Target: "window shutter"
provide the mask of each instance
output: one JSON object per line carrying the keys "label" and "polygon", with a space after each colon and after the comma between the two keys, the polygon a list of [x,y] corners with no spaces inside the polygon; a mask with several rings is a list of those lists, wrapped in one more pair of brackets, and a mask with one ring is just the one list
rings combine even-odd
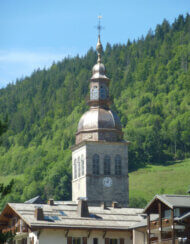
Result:
{"label": "window shutter", "polygon": [[72,237],[67,237],[67,244],[72,244]]}
{"label": "window shutter", "polygon": [[87,244],[87,237],[83,237],[83,244]]}
{"label": "window shutter", "polygon": [[109,244],[109,238],[105,238],[105,244]]}
{"label": "window shutter", "polygon": [[124,239],[122,237],[120,240],[120,244],[124,244]]}

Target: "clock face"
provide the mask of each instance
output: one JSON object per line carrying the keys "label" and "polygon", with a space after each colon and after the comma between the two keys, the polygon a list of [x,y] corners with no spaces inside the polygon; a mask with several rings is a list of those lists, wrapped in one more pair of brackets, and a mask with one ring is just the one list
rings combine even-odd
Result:
{"label": "clock face", "polygon": [[112,179],[109,177],[105,177],[103,180],[103,185],[106,187],[111,187],[112,185]]}

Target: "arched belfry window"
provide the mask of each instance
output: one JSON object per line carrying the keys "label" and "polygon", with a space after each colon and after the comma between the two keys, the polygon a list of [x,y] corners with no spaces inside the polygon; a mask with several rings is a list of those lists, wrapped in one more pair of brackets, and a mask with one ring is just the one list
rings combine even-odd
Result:
{"label": "arched belfry window", "polygon": [[99,155],[98,154],[94,154],[93,157],[93,163],[92,161],[93,165],[93,174],[95,175],[99,175]]}
{"label": "arched belfry window", "polygon": [[81,155],[81,176],[85,175],[84,174],[84,155]]}
{"label": "arched belfry window", "polygon": [[111,168],[110,161],[111,163],[110,156],[106,155],[104,158],[104,175],[110,175],[111,173]]}
{"label": "arched belfry window", "polygon": [[74,161],[74,179],[78,178],[77,177],[77,167],[76,158]]}
{"label": "arched belfry window", "polygon": [[121,156],[117,154],[115,157],[115,175],[121,175],[122,167],[122,163]]}
{"label": "arched belfry window", "polygon": [[82,176],[81,175],[80,172],[81,174],[80,169],[80,157],[78,157],[78,177]]}

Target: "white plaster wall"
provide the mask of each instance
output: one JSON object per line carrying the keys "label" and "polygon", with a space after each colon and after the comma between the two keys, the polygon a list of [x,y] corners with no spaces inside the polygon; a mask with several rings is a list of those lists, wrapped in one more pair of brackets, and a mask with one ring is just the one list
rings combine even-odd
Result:
{"label": "white plaster wall", "polygon": [[67,244],[67,238],[65,236],[65,231],[63,230],[57,230],[45,229],[47,230],[42,230],[39,236],[39,244]]}
{"label": "white plaster wall", "polygon": [[38,237],[37,236],[37,232],[31,232],[30,234],[29,232],[29,237],[27,241],[27,244],[30,244],[30,237],[31,239],[34,238],[34,244],[39,244]]}
{"label": "white plaster wall", "polygon": [[[132,244],[131,233],[127,232],[112,231],[108,231],[105,236],[106,237],[103,237],[104,233],[104,231],[92,231],[89,233],[89,231],[77,230],[71,230],[73,231],[69,231],[68,236],[71,237],[87,237],[87,244],[93,244],[93,238],[98,238],[98,244],[105,244],[105,239],[103,238],[112,238],[117,239],[124,238],[124,244]],[[42,230],[39,236],[39,244],[67,244],[67,237],[65,237],[65,233],[67,233],[63,230],[51,230],[45,229],[47,230]]]}
{"label": "white plaster wall", "polygon": [[[72,157],[72,191],[72,200],[75,201],[80,197],[86,197],[86,176],[86,145],[85,145],[81,147],[74,151],[73,150]],[[79,156],[80,158],[82,154],[84,157],[84,175],[76,178],[75,180],[74,178],[74,161],[76,158],[77,160]],[[78,164],[77,166],[77,176],[78,174]],[[81,170],[81,167],[80,168]]]}
{"label": "white plaster wall", "polygon": [[133,230],[133,244],[144,244],[148,243],[146,241],[145,234],[146,233],[142,232],[136,230]]}

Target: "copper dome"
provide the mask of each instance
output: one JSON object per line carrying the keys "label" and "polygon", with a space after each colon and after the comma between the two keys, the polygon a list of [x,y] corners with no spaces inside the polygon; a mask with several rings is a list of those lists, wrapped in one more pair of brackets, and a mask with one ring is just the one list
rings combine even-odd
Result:
{"label": "copper dome", "polygon": [[78,124],[78,128],[77,132],[94,129],[114,129],[121,130],[121,124],[118,117],[113,111],[104,109],[102,108],[91,108],[90,110],[83,114]]}

